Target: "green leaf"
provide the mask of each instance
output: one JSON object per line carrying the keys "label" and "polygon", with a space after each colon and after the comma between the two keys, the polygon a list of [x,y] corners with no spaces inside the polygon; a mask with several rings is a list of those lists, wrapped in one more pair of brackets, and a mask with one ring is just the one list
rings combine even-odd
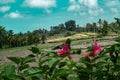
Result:
{"label": "green leaf", "polygon": [[30,57],[28,56],[24,58],[23,63],[23,64],[33,62],[35,62],[35,58],[34,57]]}
{"label": "green leaf", "polygon": [[9,76],[8,79],[9,80],[21,80],[18,75],[14,74],[13,74]]}
{"label": "green leaf", "polygon": [[59,69],[57,70],[56,70],[52,77],[53,80],[58,78],[62,76],[66,76],[67,78],[67,75],[76,73],[72,70],[68,69]]}
{"label": "green leaf", "polygon": [[49,58],[45,57],[39,60],[39,66],[41,66],[46,62],[50,60]]}
{"label": "green leaf", "polygon": [[38,74],[42,73],[41,72],[41,70],[37,67],[33,67],[29,68],[25,71],[24,71],[23,75],[26,76],[30,76]]}
{"label": "green leaf", "polygon": [[4,68],[5,74],[7,76],[14,74],[15,74],[15,66],[13,65],[9,65]]}
{"label": "green leaf", "polygon": [[51,76],[52,72],[53,74],[55,70],[56,70],[59,63],[62,58],[58,57],[54,58],[51,58],[53,59],[49,60],[48,64],[49,68],[49,72]]}
{"label": "green leaf", "polygon": [[87,67],[87,65],[85,65],[85,64],[81,62],[82,63],[77,63],[76,66],[78,69],[82,69]]}
{"label": "green leaf", "polygon": [[28,57],[35,57],[35,55],[33,54],[29,54]]}
{"label": "green leaf", "polygon": [[57,65],[59,65],[59,68],[61,68],[65,66],[66,64],[66,62],[61,62]]}
{"label": "green leaf", "polygon": [[17,64],[20,64],[22,59],[23,58],[17,57],[8,57],[8,59]]}
{"label": "green leaf", "polygon": [[76,77],[70,77],[72,76],[66,78],[69,80],[80,80],[80,78]]}
{"label": "green leaf", "polygon": [[49,69],[49,66],[47,65],[43,65],[42,67],[42,71],[45,75],[46,73]]}
{"label": "green leaf", "polygon": [[102,68],[108,65],[110,63],[104,62],[99,62],[95,64],[97,68],[101,68],[102,66]]}
{"label": "green leaf", "polygon": [[21,71],[30,67],[28,64],[23,64],[19,66],[19,70]]}
{"label": "green leaf", "polygon": [[39,54],[40,53],[39,48],[35,47],[33,47],[30,49],[29,50],[36,54]]}
{"label": "green leaf", "polygon": [[66,60],[66,62],[67,66],[71,69],[76,66],[76,63],[72,60]]}
{"label": "green leaf", "polygon": [[57,57],[55,58],[51,58],[53,59],[49,60],[48,65],[51,69],[52,66],[56,66],[54,65],[59,63],[57,62],[62,58]]}
{"label": "green leaf", "polygon": [[4,69],[5,65],[0,64],[0,71],[2,71]]}
{"label": "green leaf", "polygon": [[118,62],[120,65],[120,55],[118,58]]}
{"label": "green leaf", "polygon": [[99,57],[95,57],[94,60],[95,63],[101,62],[105,62],[107,58],[108,59],[110,57],[107,56],[97,56]]}
{"label": "green leaf", "polygon": [[117,37],[115,40],[115,41],[120,43],[120,37]]}

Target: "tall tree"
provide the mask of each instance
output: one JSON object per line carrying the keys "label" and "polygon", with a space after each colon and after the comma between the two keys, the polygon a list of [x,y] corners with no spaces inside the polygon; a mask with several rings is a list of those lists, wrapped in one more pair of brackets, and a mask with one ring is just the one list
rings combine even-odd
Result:
{"label": "tall tree", "polygon": [[100,18],[98,21],[99,27],[102,27],[103,22],[102,21]]}
{"label": "tall tree", "polygon": [[120,18],[115,18],[117,17],[113,18],[117,21],[115,23],[111,23],[111,27],[112,31],[118,34],[119,36],[120,32],[119,29],[120,31]]}
{"label": "tall tree", "polygon": [[86,31],[88,32],[92,32],[92,24],[88,23],[86,25]]}
{"label": "tall tree", "polygon": [[60,30],[64,30],[65,29],[64,24],[59,24]]}
{"label": "tall tree", "polygon": [[98,33],[102,34],[101,33],[101,31],[103,27],[103,22],[100,18],[98,21],[99,26],[98,27]]}
{"label": "tall tree", "polygon": [[34,38],[32,33],[28,31],[27,34],[27,39],[28,45],[29,45],[33,44],[33,40]]}
{"label": "tall tree", "polygon": [[7,30],[7,38],[9,47],[12,47],[12,43],[14,38],[14,35],[13,30],[9,30],[8,32]]}
{"label": "tall tree", "polygon": [[97,25],[94,21],[93,24],[93,30],[95,34],[97,31]]}
{"label": "tall tree", "polygon": [[74,31],[76,28],[76,22],[74,20],[70,20],[66,22],[65,23],[66,29],[69,31]]}
{"label": "tall tree", "polygon": [[102,35],[105,36],[108,34],[109,29],[109,25],[107,21],[105,19],[103,22],[103,26],[101,30]]}
{"label": "tall tree", "polygon": [[4,48],[3,47],[6,41],[6,31],[4,27],[0,26],[0,48]]}
{"label": "tall tree", "polygon": [[46,34],[44,32],[41,34],[41,38],[42,44],[44,44],[46,40]]}
{"label": "tall tree", "polygon": [[117,17],[113,18],[117,21],[115,22],[118,23],[120,27],[120,18],[115,18]]}

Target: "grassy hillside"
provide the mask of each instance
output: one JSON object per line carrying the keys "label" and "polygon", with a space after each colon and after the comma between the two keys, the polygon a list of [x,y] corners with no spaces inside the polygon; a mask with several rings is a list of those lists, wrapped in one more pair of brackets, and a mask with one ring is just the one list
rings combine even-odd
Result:
{"label": "grassy hillside", "polygon": [[59,42],[64,41],[69,38],[72,40],[77,40],[88,39],[92,39],[93,37],[97,37],[98,34],[96,33],[77,33],[75,34],[74,34],[70,36],[65,37],[60,35],[56,35],[56,37],[49,38],[47,41],[49,43]]}

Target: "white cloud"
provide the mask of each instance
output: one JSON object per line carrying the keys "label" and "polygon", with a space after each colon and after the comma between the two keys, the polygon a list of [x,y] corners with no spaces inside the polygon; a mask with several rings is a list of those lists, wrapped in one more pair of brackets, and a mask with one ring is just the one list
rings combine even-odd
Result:
{"label": "white cloud", "polygon": [[90,15],[91,16],[98,16],[96,15],[100,14],[104,12],[102,8],[99,8],[95,9],[89,9],[88,12]]}
{"label": "white cloud", "polygon": [[87,14],[84,12],[80,12],[80,16],[83,16]]}
{"label": "white cloud", "polygon": [[119,4],[120,6],[120,1],[118,0],[114,0],[112,1],[108,1],[107,0],[106,5],[111,11],[112,12],[116,14],[119,14],[120,10],[119,12],[120,8]]}
{"label": "white cloud", "polygon": [[80,9],[80,5],[76,4],[72,4],[74,5],[70,5],[68,8],[68,12],[69,11],[79,10]]}
{"label": "white cloud", "polygon": [[10,6],[4,6],[0,7],[0,12],[6,12],[10,10]]}
{"label": "white cloud", "polygon": [[106,6],[111,7],[117,6],[115,7],[119,6],[120,2],[120,1],[116,0],[112,1],[108,1],[106,4]]}
{"label": "white cloud", "polygon": [[56,0],[25,0],[23,4],[25,6],[27,6],[33,8],[44,8],[47,9],[45,8],[55,7],[56,5]]}
{"label": "white cloud", "polygon": [[47,9],[44,10],[48,13],[51,13],[51,10]]}
{"label": "white cloud", "polygon": [[68,11],[75,11],[80,9],[80,5],[78,4],[76,0],[69,0],[70,6],[68,7]]}
{"label": "white cloud", "polygon": [[17,11],[15,12],[11,12],[10,14],[6,14],[5,17],[14,18],[12,19],[18,18],[22,18],[23,16]]}
{"label": "white cloud", "polygon": [[69,0],[70,4],[69,8],[68,6],[68,11],[78,11],[81,17],[82,16],[87,14],[87,13],[91,16],[96,16],[100,13],[103,13],[104,12],[102,8],[100,8],[98,4],[98,0]]}
{"label": "white cloud", "polygon": [[97,16],[98,15],[98,11],[96,10],[89,9],[88,13],[92,16]]}
{"label": "white cloud", "polygon": [[0,4],[4,4],[13,3],[16,1],[14,0],[0,0]]}
{"label": "white cloud", "polygon": [[85,7],[86,7],[87,10],[90,16],[97,16],[99,14],[104,12],[102,8],[100,8],[98,4],[98,0],[78,0],[79,3]]}
{"label": "white cloud", "polygon": [[69,0],[70,3],[76,3],[76,1],[74,0]]}
{"label": "white cloud", "polygon": [[90,8],[94,8],[98,7],[98,0],[79,0],[77,1],[81,4],[85,4],[84,5]]}
{"label": "white cloud", "polygon": [[110,8],[111,11],[115,13],[118,13],[118,10],[115,8]]}

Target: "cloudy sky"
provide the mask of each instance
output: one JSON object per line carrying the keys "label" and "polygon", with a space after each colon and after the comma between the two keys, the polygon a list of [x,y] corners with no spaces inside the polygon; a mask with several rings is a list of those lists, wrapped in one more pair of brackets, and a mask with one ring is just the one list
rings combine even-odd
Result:
{"label": "cloudy sky", "polygon": [[89,23],[96,22],[101,18],[102,20],[106,20],[109,22],[115,22],[114,17],[119,17],[120,19],[120,0],[0,0],[0,25],[5,27],[6,30],[12,30],[16,33],[21,32],[27,32],[28,30],[31,31],[37,29],[42,29],[44,28],[49,30],[50,28],[50,26],[55,26],[59,24],[63,23],[71,19],[76,21],[76,24],[78,24],[81,26],[85,26],[85,24],[89,22]]}

